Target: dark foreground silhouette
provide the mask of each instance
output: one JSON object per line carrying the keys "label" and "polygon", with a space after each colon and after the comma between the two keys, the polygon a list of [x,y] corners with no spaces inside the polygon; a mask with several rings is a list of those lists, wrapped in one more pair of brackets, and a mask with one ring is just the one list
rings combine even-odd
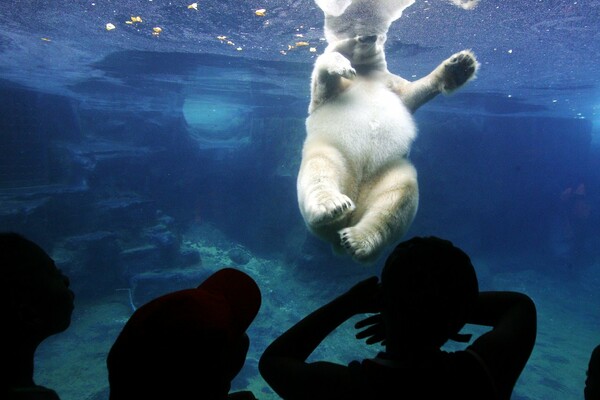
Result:
{"label": "dark foreground silhouette", "polygon": [[252,393],[246,391],[229,394],[232,379],[238,374],[244,364],[249,345],[249,339],[246,330],[257,314],[261,303],[261,294],[254,280],[243,272],[230,268],[225,268],[213,274],[196,288],[173,292],[153,300],[136,310],[124,327],[111,349],[107,359],[111,400],[136,399],[203,399],[207,400],[236,399],[255,399]]}
{"label": "dark foreground silhouette", "polygon": [[28,399],[33,400],[56,400],[60,397],[51,389],[36,385],[33,379],[34,371],[34,355],[38,346],[48,337],[66,330],[69,326],[74,305],[74,294],[69,288],[69,280],[56,266],[54,262],[44,250],[35,243],[16,233],[0,233],[0,313],[2,320],[2,327],[0,331],[0,343],[1,349],[0,398],[10,400]]}
{"label": "dark foreground silhouette", "polygon": [[[535,305],[527,295],[514,292],[479,292],[476,274],[468,256],[448,241],[433,237],[411,239],[398,245],[387,259],[381,275],[381,284],[376,276],[358,283],[348,291],[310,314],[277,338],[265,351],[259,363],[260,372],[269,385],[284,399],[387,399],[393,392],[399,398],[509,399],[514,386],[530,355],[535,342],[537,326]],[[357,334],[357,339],[365,339],[369,344],[383,342],[386,349],[374,358],[343,365],[327,361],[306,362],[307,358],[332,331],[353,316],[364,313],[376,314],[356,324],[362,331]],[[453,352],[441,351],[441,346],[449,340],[468,342],[469,336],[458,333],[466,323],[492,327],[464,350]]]}

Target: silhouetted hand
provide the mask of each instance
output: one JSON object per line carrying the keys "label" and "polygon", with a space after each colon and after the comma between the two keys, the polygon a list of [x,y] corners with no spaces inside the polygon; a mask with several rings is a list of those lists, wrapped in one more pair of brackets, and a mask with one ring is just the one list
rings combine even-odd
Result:
{"label": "silhouetted hand", "polygon": [[355,314],[366,313],[375,313],[380,311],[381,288],[377,277],[373,276],[357,283],[345,293],[341,296],[343,297],[352,304],[352,307]]}
{"label": "silhouetted hand", "polygon": [[356,329],[366,328],[356,334],[355,337],[360,340],[361,339],[366,339],[366,343],[370,345],[378,343],[385,345],[385,326],[381,314],[377,313],[362,320],[356,323],[355,326]]}

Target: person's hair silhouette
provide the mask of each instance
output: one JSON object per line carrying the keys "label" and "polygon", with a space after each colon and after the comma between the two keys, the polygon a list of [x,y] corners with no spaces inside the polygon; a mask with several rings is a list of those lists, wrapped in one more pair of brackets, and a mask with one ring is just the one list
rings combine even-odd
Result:
{"label": "person's hair silhouette", "polygon": [[34,354],[40,343],[50,336],[62,332],[69,327],[74,304],[74,294],[69,288],[69,280],[56,266],[54,262],[40,246],[16,233],[6,232],[0,234],[0,313],[2,317],[2,327],[0,331],[1,363],[0,382],[0,399],[58,399],[58,395],[52,390],[35,384],[33,379],[34,371]]}
{"label": "person's hair silhouette", "polygon": [[585,400],[600,400],[600,344],[593,349],[586,374],[585,388],[584,391]]}
{"label": "person's hair silhouette", "polygon": [[[157,298],[137,309],[126,324],[110,350],[107,360],[111,400],[155,398],[170,399],[226,399],[231,386],[231,381],[243,367],[249,344],[249,339],[246,330],[256,316],[261,304],[261,293],[254,280],[243,272],[230,268],[225,268],[214,273],[195,289],[180,290]],[[235,398],[255,399],[251,392],[237,392]]]}
{"label": "person's hair silhouette", "polygon": [[[467,255],[448,241],[433,237],[421,238],[417,237],[399,244],[387,259],[381,275],[381,284],[373,277],[360,282],[348,291],[310,314],[276,339],[264,352],[259,363],[260,372],[273,389],[284,399],[388,399],[393,392],[399,398],[509,399],[513,388],[533,349],[537,327],[535,305],[527,295],[513,292],[479,292],[475,271]],[[348,366],[326,361],[306,362],[308,357],[329,333],[354,315],[363,313],[378,313],[356,324],[358,328],[367,328],[357,334],[358,339],[366,338],[368,343],[385,342],[385,350],[372,359],[351,362]],[[453,352],[443,351],[440,347],[449,340],[468,342],[469,336],[458,333],[466,323],[493,327],[464,350]]]}

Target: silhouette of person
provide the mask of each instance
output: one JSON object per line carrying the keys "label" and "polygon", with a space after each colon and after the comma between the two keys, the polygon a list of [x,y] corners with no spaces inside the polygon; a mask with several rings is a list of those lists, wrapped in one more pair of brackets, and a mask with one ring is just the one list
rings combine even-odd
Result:
{"label": "silhouette of person", "polygon": [[[513,388],[533,349],[537,328],[535,304],[527,295],[513,292],[479,292],[476,274],[468,256],[448,241],[433,237],[417,237],[399,244],[387,259],[381,274],[381,285],[375,276],[360,282],[345,293],[311,313],[276,339],[264,352],[259,363],[259,370],[269,385],[284,399],[388,399],[393,392],[395,397],[433,399],[452,398],[485,400],[510,398]],[[307,358],[332,331],[351,317],[362,313],[378,313],[356,324],[360,331],[356,338],[366,339],[369,344],[384,341],[385,350],[373,358],[344,365],[325,361],[307,362]],[[440,348],[450,339],[467,343],[469,336],[458,333],[466,323],[488,326],[493,328],[480,336],[464,350],[448,353]]]}
{"label": "silhouette of person", "polygon": [[3,231],[0,235],[0,314],[2,316],[2,326],[0,330],[1,362],[0,383],[0,398],[12,400],[23,399],[60,399],[55,391],[35,384],[33,377],[34,373],[34,354],[40,343],[50,336],[62,332],[69,327],[74,306],[74,294],[69,288],[69,280],[56,266],[54,262],[43,249],[33,242],[16,233]]}
{"label": "silhouette of person", "polygon": [[226,268],[214,273],[196,288],[173,292],[154,299],[136,310],[125,325],[109,352],[107,359],[111,400],[157,398],[174,400],[183,399],[256,399],[250,391],[243,391],[229,394],[232,380],[243,367],[249,345],[249,339],[246,331],[258,312],[261,302],[260,290],[254,280],[246,274],[236,269]]}
{"label": "silhouette of person", "polygon": [[585,400],[600,400],[600,345],[596,346],[591,355],[588,367],[586,374],[586,379],[585,383],[584,396]]}

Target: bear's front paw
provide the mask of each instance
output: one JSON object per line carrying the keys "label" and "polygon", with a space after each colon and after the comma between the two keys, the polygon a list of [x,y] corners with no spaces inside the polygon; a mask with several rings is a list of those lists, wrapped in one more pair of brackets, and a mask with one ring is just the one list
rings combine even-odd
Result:
{"label": "bear's front paw", "polygon": [[352,200],[344,194],[333,192],[325,191],[320,193],[313,201],[309,201],[306,211],[306,219],[309,226],[314,227],[318,227],[336,222],[344,217],[355,209],[355,206]]}
{"label": "bear's front paw", "polygon": [[453,55],[444,62],[444,68],[443,75],[442,92],[449,93],[457,89],[463,85],[468,81],[475,78],[479,65],[473,52],[468,50],[464,50]]}
{"label": "bear's front paw", "polygon": [[326,54],[326,70],[328,74],[340,76],[349,79],[353,79],[356,75],[356,71],[351,65],[350,61],[345,57],[341,54],[337,52],[334,52]]}

